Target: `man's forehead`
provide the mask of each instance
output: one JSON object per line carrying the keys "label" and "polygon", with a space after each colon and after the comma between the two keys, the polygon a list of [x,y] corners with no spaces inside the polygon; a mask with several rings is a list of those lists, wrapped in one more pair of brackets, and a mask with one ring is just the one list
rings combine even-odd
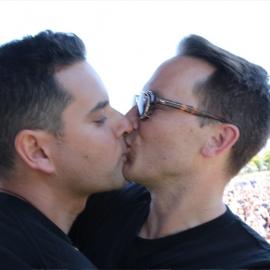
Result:
{"label": "man's forehead", "polygon": [[159,84],[163,85],[165,84],[176,83],[176,80],[179,84],[183,80],[188,80],[195,83],[199,81],[203,81],[214,72],[216,68],[212,65],[204,60],[197,58],[186,56],[176,56],[166,61],[162,64],[159,67],[153,75],[149,82],[148,81],[147,86],[155,84]]}
{"label": "man's forehead", "polygon": [[173,100],[177,100],[188,103],[192,104],[193,91],[195,86],[199,83],[204,81],[215,71],[215,67],[203,60],[197,58],[186,56],[177,56],[170,59],[163,63],[159,67],[145,86],[143,91],[150,90],[154,91],[158,95],[164,98],[168,98]]}
{"label": "man's forehead", "polygon": [[163,73],[168,74],[176,72],[177,73],[183,73],[192,71],[195,72],[195,71],[203,73],[210,74],[215,71],[216,68],[211,64],[206,61],[206,60],[189,56],[176,56],[166,61],[162,64],[160,66],[157,71],[161,74]]}

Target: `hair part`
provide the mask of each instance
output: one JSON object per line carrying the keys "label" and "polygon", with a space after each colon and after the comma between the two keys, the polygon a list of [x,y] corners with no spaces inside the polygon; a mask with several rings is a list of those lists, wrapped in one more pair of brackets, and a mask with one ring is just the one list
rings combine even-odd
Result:
{"label": "hair part", "polygon": [[63,124],[61,119],[62,113],[65,108],[72,100],[72,96],[60,85],[55,78],[55,73],[63,68],[81,61],[85,60],[85,47],[81,39],[74,34],[48,31],[39,32],[36,36],[28,36],[20,40],[12,41],[0,47],[0,149],[0,175],[5,175],[14,167],[15,157],[15,137],[22,129],[45,130],[55,135],[59,134],[63,128]]}
{"label": "hair part", "polygon": [[[242,58],[226,51],[214,45],[200,36],[192,35],[183,40],[178,47],[178,51],[179,55],[193,57],[201,59],[213,65],[217,69],[203,82],[199,82],[194,89],[195,94],[199,97],[199,105],[204,109],[214,114],[219,115],[238,126],[240,130],[240,136],[238,140],[232,148],[231,155],[228,166],[230,175],[236,175],[240,170],[266,143],[269,137],[270,129],[270,94],[268,76],[267,72],[260,66],[253,64]],[[201,119],[201,124],[204,125],[213,121],[206,119]]]}

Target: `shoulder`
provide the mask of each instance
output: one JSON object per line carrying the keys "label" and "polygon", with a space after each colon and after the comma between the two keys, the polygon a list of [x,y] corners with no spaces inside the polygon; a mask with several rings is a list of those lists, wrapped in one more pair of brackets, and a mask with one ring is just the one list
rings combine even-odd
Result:
{"label": "shoulder", "polygon": [[9,250],[7,248],[0,246],[0,253],[1,269],[8,269],[6,270],[16,269],[29,270],[33,268],[31,267],[19,258],[19,257]]}
{"label": "shoulder", "polygon": [[147,212],[149,206],[151,198],[150,197],[150,193],[143,187],[137,184],[130,183],[126,186],[120,190],[96,194],[90,197],[84,210],[78,217],[74,223],[69,234],[73,241],[76,243],[75,239],[82,237],[86,231],[89,236],[92,232],[94,233],[101,228],[108,227],[110,223],[113,228],[118,225],[124,220],[132,214],[134,214],[139,210]]}
{"label": "shoulder", "polygon": [[136,203],[139,202],[150,202],[151,199],[149,191],[144,187],[138,184],[134,183],[129,183],[127,186],[118,193],[118,198],[120,203],[124,202],[130,204]]}
{"label": "shoulder", "polygon": [[232,223],[228,228],[229,229],[228,234],[223,237],[227,237],[227,240],[231,239],[235,250],[235,255],[239,260],[239,265],[244,268],[245,267],[265,267],[270,268],[270,246],[268,242],[253,229],[239,218],[239,217],[234,214],[228,209],[228,215],[231,219]]}
{"label": "shoulder", "polygon": [[12,269],[16,269],[29,270],[33,268],[29,266],[29,265],[22,261],[22,260],[9,250],[3,247],[0,247],[0,255],[1,269],[7,269],[7,270]]}
{"label": "shoulder", "polygon": [[96,194],[91,196],[88,201],[85,210],[82,212],[86,213],[94,210],[94,209],[99,211],[101,210],[105,211],[116,207],[120,207],[122,208],[129,205],[134,204],[141,202],[150,202],[150,193],[142,186],[134,183],[130,183],[120,190]]}

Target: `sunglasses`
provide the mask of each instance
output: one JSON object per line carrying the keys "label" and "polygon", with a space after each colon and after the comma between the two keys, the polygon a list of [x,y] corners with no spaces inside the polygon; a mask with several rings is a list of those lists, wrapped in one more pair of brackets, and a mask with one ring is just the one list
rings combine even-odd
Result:
{"label": "sunglasses", "polygon": [[139,95],[136,95],[135,98],[136,103],[140,119],[145,119],[149,118],[153,111],[156,105],[158,104],[178,109],[187,113],[206,118],[212,119],[221,122],[234,124],[222,117],[214,115],[210,113],[199,110],[195,107],[170,100],[161,98],[156,95],[153,91],[149,90],[145,92],[143,92]]}

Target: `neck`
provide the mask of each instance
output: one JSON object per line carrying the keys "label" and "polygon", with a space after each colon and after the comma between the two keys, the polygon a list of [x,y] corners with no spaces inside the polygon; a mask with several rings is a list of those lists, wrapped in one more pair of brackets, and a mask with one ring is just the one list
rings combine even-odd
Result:
{"label": "neck", "polygon": [[66,194],[61,190],[53,190],[46,185],[40,182],[39,181],[37,189],[34,184],[30,183],[22,183],[18,181],[6,180],[0,182],[0,191],[5,192],[22,200],[30,204],[41,212],[63,231],[67,234],[71,228],[72,224],[78,215],[83,209],[85,205],[87,198],[72,198],[70,195]]}
{"label": "neck", "polygon": [[145,222],[139,235],[144,238],[148,238],[150,239],[163,237],[183,231],[192,228],[209,221],[223,214],[227,210],[222,200],[223,196],[223,188],[218,189],[209,188],[209,184],[206,189],[204,185],[192,185],[189,187],[184,187],[169,185],[168,186],[150,190],[151,196],[151,201],[150,212],[146,222]]}

